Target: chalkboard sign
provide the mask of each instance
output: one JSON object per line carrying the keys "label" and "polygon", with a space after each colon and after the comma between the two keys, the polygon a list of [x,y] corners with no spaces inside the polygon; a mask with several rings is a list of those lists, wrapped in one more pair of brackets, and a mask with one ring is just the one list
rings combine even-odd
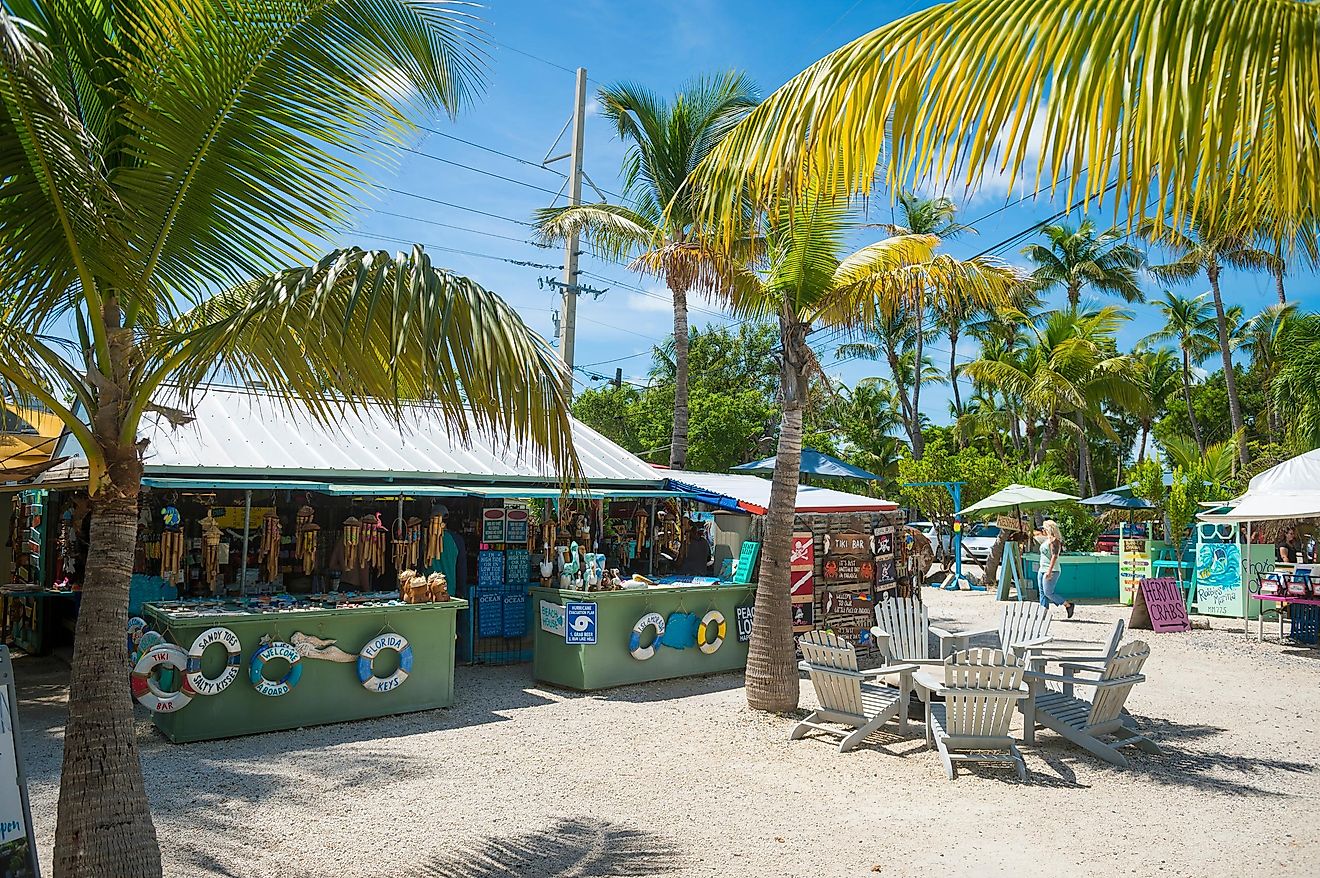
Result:
{"label": "chalkboard sign", "polygon": [[17,878],[38,878],[39,871],[25,775],[22,768],[14,677],[8,649],[0,645],[0,868],[5,876]]}
{"label": "chalkboard sign", "polygon": [[736,565],[734,582],[740,584],[750,584],[753,580],[757,560],[759,556],[760,542],[744,541],[741,546],[740,554]]}
{"label": "chalkboard sign", "polygon": [[483,550],[478,553],[477,582],[478,586],[495,585],[501,585],[505,582],[504,569],[504,552],[494,550]]}
{"label": "chalkboard sign", "polygon": [[1132,629],[1153,630],[1157,633],[1189,631],[1191,627],[1181,590],[1175,578],[1142,578],[1134,596],[1133,608],[1128,627]]}
{"label": "chalkboard sign", "polygon": [[530,581],[530,562],[528,550],[523,549],[510,549],[505,551],[505,581],[509,583],[525,583]]}

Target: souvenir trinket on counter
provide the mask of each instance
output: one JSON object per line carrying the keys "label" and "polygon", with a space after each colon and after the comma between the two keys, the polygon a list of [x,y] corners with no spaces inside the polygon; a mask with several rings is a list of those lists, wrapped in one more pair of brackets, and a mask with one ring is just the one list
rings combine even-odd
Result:
{"label": "souvenir trinket on counter", "polygon": [[436,602],[448,602],[450,598],[447,588],[447,580],[443,573],[436,572],[429,575],[426,580],[431,601]]}

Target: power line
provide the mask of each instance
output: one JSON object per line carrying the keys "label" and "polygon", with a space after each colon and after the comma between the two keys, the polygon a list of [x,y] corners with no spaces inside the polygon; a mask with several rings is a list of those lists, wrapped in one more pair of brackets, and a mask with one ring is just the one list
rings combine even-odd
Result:
{"label": "power line", "polygon": [[474,166],[437,156],[409,147],[399,147],[402,151],[411,153],[438,162],[450,165],[492,178],[497,179],[511,183],[553,196],[557,198],[560,193],[556,191]]}
{"label": "power line", "polygon": [[419,129],[495,155],[500,156],[524,165],[546,171],[560,177],[568,176],[560,171],[547,165],[543,164],[508,153],[480,143],[465,139],[434,128],[419,124],[415,126]]}
{"label": "power line", "polygon": [[502,220],[529,228],[534,228],[535,224],[530,222],[509,217],[435,198],[382,185],[377,188],[396,194],[405,196],[480,215],[495,219]]}
{"label": "power line", "polygon": [[362,236],[407,245],[420,244],[429,250],[454,253],[462,255],[499,261],[519,266],[547,270],[561,270],[563,265],[553,265],[515,259],[467,250],[436,245],[418,241],[410,241],[396,237],[342,228],[337,230],[341,234]]}
{"label": "power line", "polygon": [[397,218],[460,231],[472,233],[549,250],[551,245],[525,239],[438,221],[425,218],[412,216],[374,208],[374,213]]}

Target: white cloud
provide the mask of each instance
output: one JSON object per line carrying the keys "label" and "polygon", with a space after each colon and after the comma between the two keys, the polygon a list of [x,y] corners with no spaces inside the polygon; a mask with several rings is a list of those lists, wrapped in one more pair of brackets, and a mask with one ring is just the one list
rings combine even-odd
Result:
{"label": "white cloud", "polygon": [[[1043,170],[1040,186],[1047,186],[1051,183],[1049,161],[1043,154],[1045,136],[1044,127],[1044,111],[1037,114],[1028,133],[1020,167],[1016,173],[1002,167],[1009,144],[1008,129],[1001,130],[996,139],[991,158],[981,170],[981,176],[968,188],[966,178],[966,167],[942,181],[927,177],[918,181],[915,187],[919,193],[928,196],[945,195],[959,201],[965,206],[975,205],[992,206],[1002,205],[1010,200],[1031,196],[1037,189],[1037,172]],[[1039,196],[1048,199],[1048,190]]]}

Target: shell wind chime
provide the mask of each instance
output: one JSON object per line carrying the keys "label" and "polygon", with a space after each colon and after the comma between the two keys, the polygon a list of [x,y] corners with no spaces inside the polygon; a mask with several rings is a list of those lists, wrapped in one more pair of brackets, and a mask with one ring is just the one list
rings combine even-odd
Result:
{"label": "shell wind chime", "polygon": [[304,575],[311,575],[316,566],[319,549],[319,534],[321,527],[314,523],[314,510],[309,506],[303,505],[298,511],[296,519],[296,530],[294,544],[294,559],[301,561],[301,568]]}
{"label": "shell wind chime", "polygon": [[259,552],[263,581],[271,583],[277,581],[280,571],[279,556],[282,533],[282,526],[277,512],[270,512],[264,516],[262,526],[262,544]]}
{"label": "shell wind chime", "polygon": [[218,524],[209,512],[200,522],[202,537],[202,564],[205,582],[212,588],[216,587],[219,577],[219,560],[222,531]]}

